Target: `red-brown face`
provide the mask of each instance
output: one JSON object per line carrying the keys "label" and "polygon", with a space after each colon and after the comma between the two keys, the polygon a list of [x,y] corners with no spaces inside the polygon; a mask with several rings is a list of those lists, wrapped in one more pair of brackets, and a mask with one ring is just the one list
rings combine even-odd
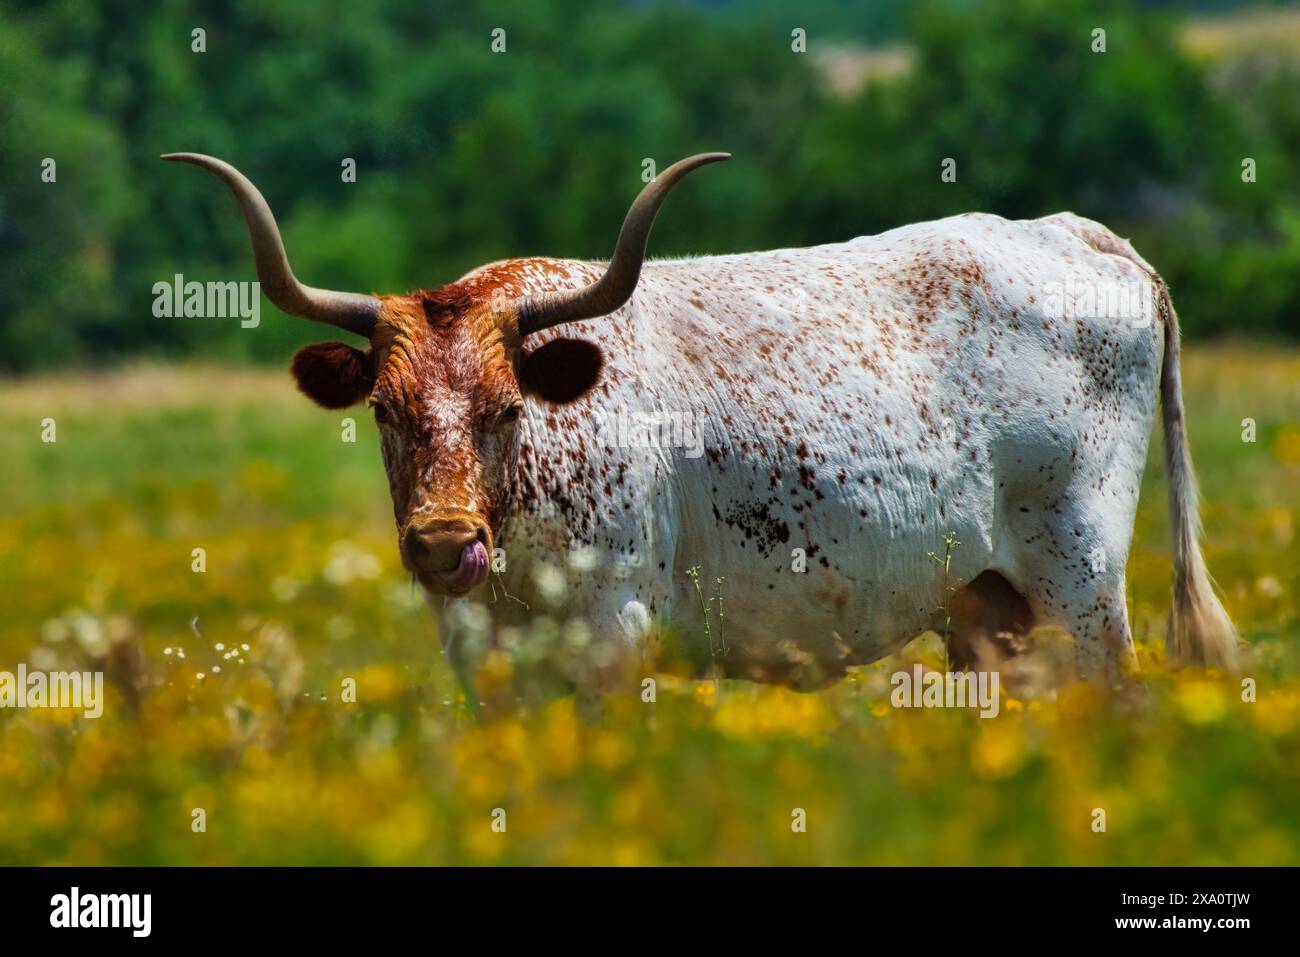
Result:
{"label": "red-brown face", "polygon": [[558,340],[531,352],[520,347],[511,322],[503,320],[489,298],[468,295],[455,284],[433,292],[387,298],[367,352],[335,342],[304,347],[294,358],[293,370],[301,391],[326,408],[341,408],[365,399],[375,415],[392,496],[403,563],[429,593],[460,596],[487,580],[495,533],[510,501],[518,456],[517,425],[524,412],[524,394],[560,403],[578,398],[594,384],[600,369],[600,352],[592,345],[574,340]]}

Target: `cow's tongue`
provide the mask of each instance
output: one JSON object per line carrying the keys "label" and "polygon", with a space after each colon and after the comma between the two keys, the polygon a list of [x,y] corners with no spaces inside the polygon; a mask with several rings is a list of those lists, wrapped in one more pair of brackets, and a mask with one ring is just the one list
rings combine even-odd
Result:
{"label": "cow's tongue", "polygon": [[476,540],[463,548],[457,568],[446,576],[448,582],[456,587],[469,587],[481,583],[487,576],[488,558],[485,546],[481,541]]}

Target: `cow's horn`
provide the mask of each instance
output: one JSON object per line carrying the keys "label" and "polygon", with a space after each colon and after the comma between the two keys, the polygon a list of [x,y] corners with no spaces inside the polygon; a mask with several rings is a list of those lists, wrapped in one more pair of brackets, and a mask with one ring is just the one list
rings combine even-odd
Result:
{"label": "cow's horn", "polygon": [[524,336],[561,324],[605,315],[618,309],[630,298],[637,284],[644,259],[647,240],[657,212],[672,187],[689,172],[701,166],[730,158],[730,153],[716,152],[694,155],[675,163],[646,185],[629,209],[620,232],[612,259],[600,279],[585,288],[541,293],[523,297],[515,304],[520,336]]}
{"label": "cow's horn", "polygon": [[162,154],[163,160],[189,163],[204,168],[222,180],[233,192],[243,212],[253,248],[258,278],[262,288],[272,303],[286,313],[339,327],[366,337],[371,335],[380,307],[379,299],[371,296],[312,288],[299,282],[290,268],[276,221],[263,196],[247,178],[228,163],[207,155],[192,153]]}

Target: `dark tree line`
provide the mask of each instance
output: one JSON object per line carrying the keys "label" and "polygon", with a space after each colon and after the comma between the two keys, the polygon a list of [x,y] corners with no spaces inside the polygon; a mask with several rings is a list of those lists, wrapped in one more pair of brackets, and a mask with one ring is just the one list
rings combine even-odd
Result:
{"label": "dark tree line", "polygon": [[[818,69],[819,28],[809,27],[807,55],[790,50],[799,15],[756,1],[751,11],[580,0],[525,3],[400,1],[285,4],[234,0],[17,4],[0,2],[0,363],[9,370],[112,361],[138,353],[279,359],[315,333],[270,311],[255,332],[221,320],[154,318],[151,287],[179,272],[195,280],[252,279],[243,229],[230,196],[201,172],[158,162],[158,153],[191,149],[228,158],[256,180],[279,216],[296,271],[314,285],[384,292],[438,285],[481,263],[518,254],[606,257],[647,158],[662,166],[689,152],[726,148],[736,159],[675,195],[652,240],[653,254],[709,253],[833,241],[975,208],[1021,218],[1067,209],[1103,220],[1133,241],[1170,281],[1189,335],[1300,333],[1300,54],[1196,63],[1181,50],[1170,13],[1114,0],[932,1],[905,15],[893,4],[879,30],[899,25],[913,55],[910,69],[847,98],[832,93]],[[957,182],[940,182],[940,162],[956,159]],[[818,5],[816,24],[838,15],[832,3]],[[356,183],[343,181],[343,160],[356,160]],[[1096,27],[1106,30],[1106,53],[1093,52]],[[504,29],[505,53],[491,49],[496,28]],[[1242,182],[1246,158],[1254,160],[1255,182]],[[206,52],[193,51],[200,28]]]}

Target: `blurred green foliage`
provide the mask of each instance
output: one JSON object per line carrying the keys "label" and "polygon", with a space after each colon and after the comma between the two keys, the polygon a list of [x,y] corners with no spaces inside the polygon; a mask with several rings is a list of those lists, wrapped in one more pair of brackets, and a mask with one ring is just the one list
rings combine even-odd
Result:
{"label": "blurred green foliage", "polygon": [[[836,241],[927,218],[976,209],[1022,218],[1069,208],[1126,234],[1170,281],[1188,334],[1296,335],[1300,286],[1300,55],[1193,59],[1178,43],[1178,23],[1164,8],[1109,0],[931,0],[914,8],[891,2],[858,19],[844,2],[815,2],[804,15],[761,0],[684,6],[582,0],[524,3],[387,0],[371,3],[57,1],[34,7],[0,0],[0,370],[109,362],[137,352],[279,359],[316,331],[267,313],[256,331],[224,319],[155,319],[151,286],[180,272],[198,281],[253,278],[242,225],[230,196],[200,171],[161,164],[158,153],[193,149],[230,159],[256,181],[279,216],[296,272],[311,284],[386,293],[442,284],[483,262],[529,253],[584,258],[606,257],[647,157],[662,166],[689,152],[726,148],[737,158],[675,196],[651,243],[655,255],[722,252]],[[847,39],[896,36],[913,52],[909,69],[846,96],[833,91],[819,68],[819,50]],[[809,55],[791,53],[790,30],[808,28]],[[957,183],[939,181],[944,157],[957,160]],[[1256,160],[1259,182],[1242,183],[1242,158]],[[1092,53],[1092,29],[1107,30],[1107,52]],[[357,183],[342,182],[340,163],[357,160]],[[491,31],[506,29],[507,51],[492,53]],[[40,179],[46,157],[57,160],[57,183]],[[193,29],[206,30],[206,53],[191,52]]]}

